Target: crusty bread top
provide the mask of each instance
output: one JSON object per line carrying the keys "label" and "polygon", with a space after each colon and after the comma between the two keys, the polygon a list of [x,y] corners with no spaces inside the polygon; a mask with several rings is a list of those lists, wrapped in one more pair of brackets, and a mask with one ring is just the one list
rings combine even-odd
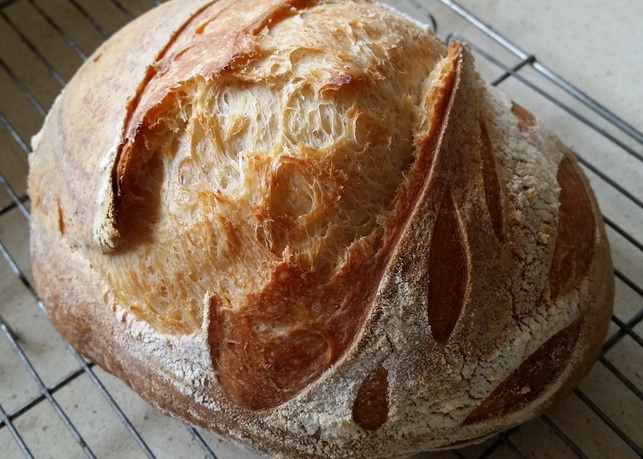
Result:
{"label": "crusty bread top", "polygon": [[[612,286],[608,248],[594,198],[572,155],[525,110],[483,85],[467,47],[455,42],[447,49],[422,27],[367,1],[221,0],[214,2],[169,2],[133,23],[98,50],[59,98],[34,146],[29,192],[33,200],[34,263],[39,289],[58,326],[71,341],[165,409],[266,450],[340,456],[346,449],[357,455],[388,455],[476,440],[534,415],[575,383],[596,355],[609,314]],[[46,272],[54,252],[68,255],[70,263],[65,295],[58,292],[63,274]],[[70,329],[85,319],[95,330],[93,337]],[[136,374],[142,365],[155,378],[153,387]],[[176,391],[193,403],[171,396]]]}
{"label": "crusty bread top", "polygon": [[[341,356],[354,337],[363,316],[368,312],[367,301],[382,265],[372,258],[380,252],[386,220],[401,182],[414,159],[414,141],[424,122],[422,101],[430,72],[445,50],[435,38],[387,10],[373,9],[369,3],[285,2],[244,2],[236,7],[234,28],[220,16],[233,2],[218,1],[198,11],[155,58],[128,104],[116,153],[107,157],[112,173],[87,171],[87,177],[102,176],[101,205],[94,217],[93,244],[111,252],[94,260],[109,281],[116,301],[161,332],[190,333],[203,327],[205,310],[214,335],[210,340],[222,383],[244,380],[242,387],[228,387],[228,393],[240,403],[259,409],[275,405],[292,396]],[[274,354],[270,362],[262,361],[235,350],[232,338],[255,343],[251,355]],[[356,275],[365,281],[355,299],[346,297]],[[252,400],[261,384],[274,396]],[[95,56],[97,74],[104,75],[101,64],[108,49]],[[74,103],[80,91],[72,85],[67,91]],[[71,157],[81,156],[73,151],[83,143],[69,143]],[[248,359],[248,368],[239,369],[235,362]],[[289,342],[282,337],[293,334],[299,337]]]}

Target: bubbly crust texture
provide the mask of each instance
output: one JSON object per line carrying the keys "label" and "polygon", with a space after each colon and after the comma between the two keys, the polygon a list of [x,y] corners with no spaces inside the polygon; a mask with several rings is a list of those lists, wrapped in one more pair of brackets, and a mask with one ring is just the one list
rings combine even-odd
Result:
{"label": "bubbly crust texture", "polygon": [[446,47],[426,30],[393,11],[364,0],[250,0],[176,1],[160,6],[131,23],[97,50],[59,96],[32,148],[29,190],[32,203],[32,256],[38,291],[56,327],[80,352],[131,385],[144,398],[169,413],[211,429],[256,450],[282,457],[390,457],[478,442],[543,412],[577,385],[596,359],[611,315],[614,287],[608,242],[594,196],[572,153],[527,111],[480,81],[469,48],[455,41]]}

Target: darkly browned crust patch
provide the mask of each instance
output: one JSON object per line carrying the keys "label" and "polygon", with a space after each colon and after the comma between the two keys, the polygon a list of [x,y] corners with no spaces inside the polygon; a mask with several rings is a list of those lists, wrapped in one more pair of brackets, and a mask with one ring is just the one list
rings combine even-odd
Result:
{"label": "darkly browned crust patch", "polygon": [[373,431],[378,429],[387,421],[389,409],[387,370],[380,364],[364,381],[359,390],[353,405],[352,415],[354,422],[366,430]]}
{"label": "darkly browned crust patch", "polygon": [[61,235],[64,235],[65,231],[65,227],[64,216],[60,201],[58,198],[56,201],[58,228],[58,229]]}
{"label": "darkly browned crust patch", "polygon": [[443,344],[447,342],[454,329],[463,307],[468,277],[467,260],[463,235],[453,197],[448,192],[444,197],[438,213],[432,236],[429,257],[428,317],[433,337],[438,343]]}
{"label": "darkly browned crust patch", "polygon": [[[283,263],[274,270],[272,278],[262,291],[248,296],[247,303],[236,310],[218,310],[217,302],[211,302],[210,318],[212,326],[207,337],[211,347],[213,367],[217,372],[219,382],[230,400],[243,408],[257,410],[272,408],[286,401],[317,378],[345,352],[361,327],[372,301],[370,297],[375,283],[381,275],[381,262],[366,263],[373,255],[373,248],[366,245],[351,253],[344,270],[323,287],[314,273],[293,264]],[[363,281],[360,291],[351,290],[356,275]]]}
{"label": "darkly browned crust patch", "polygon": [[496,419],[512,412],[517,411],[537,398],[552,382],[556,381],[566,366],[568,361],[572,354],[580,332],[581,319],[577,320],[559,332],[542,345],[525,360],[505,381],[501,383],[483,403],[473,410],[465,420],[463,424],[472,424],[492,418]]}
{"label": "darkly browned crust patch", "polygon": [[518,126],[520,131],[525,131],[532,127],[536,126],[537,122],[536,118],[527,110],[525,108],[514,102],[512,102],[512,106],[511,111],[516,117],[518,121]]}
{"label": "darkly browned crust patch", "polygon": [[550,273],[550,286],[551,298],[555,299],[559,295],[567,293],[588,270],[595,251],[595,218],[590,199],[572,159],[565,157],[560,163],[557,176],[558,182],[561,188],[559,198],[560,202],[558,232]]}

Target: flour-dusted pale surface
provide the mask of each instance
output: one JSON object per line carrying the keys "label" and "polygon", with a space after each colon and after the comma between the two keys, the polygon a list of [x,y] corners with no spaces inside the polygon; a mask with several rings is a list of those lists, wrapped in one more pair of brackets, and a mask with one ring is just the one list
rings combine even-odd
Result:
{"label": "flour-dusted pale surface", "polygon": [[394,12],[366,1],[220,1],[214,2],[171,1],[132,23],[96,52],[59,97],[34,145],[29,188],[33,204],[32,245],[35,275],[41,297],[61,333],[84,354],[129,383],[141,395],[164,410],[269,454],[296,457],[384,457],[475,443],[538,414],[570,390],[587,371],[598,353],[610,315],[613,291],[609,250],[595,200],[572,155],[527,112],[481,82],[467,47],[455,42],[447,49],[426,30]]}

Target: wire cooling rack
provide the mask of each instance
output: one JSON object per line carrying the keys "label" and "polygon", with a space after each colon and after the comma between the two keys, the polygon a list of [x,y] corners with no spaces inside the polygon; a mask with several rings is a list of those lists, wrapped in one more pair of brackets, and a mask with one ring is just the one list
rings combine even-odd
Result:
{"label": "wire cooling rack", "polygon": [[[218,457],[222,458],[255,457],[210,433],[184,425],[159,413],[132,393],[124,384],[74,352],[57,334],[47,319],[33,286],[28,247],[29,199],[26,194],[27,158],[30,138],[39,128],[56,95],[91,52],[122,25],[160,2],[152,0],[0,0],[0,253],[0,457]],[[417,458],[530,457],[643,457],[643,192],[640,187],[643,170],[643,134],[540,63],[536,56],[523,51],[454,2],[446,0],[390,0],[393,5],[433,26],[445,40],[456,38],[470,43],[483,76],[549,122],[564,127],[563,140],[574,148],[600,200],[615,262],[616,304],[609,334],[598,363],[575,391],[548,414],[476,446],[447,452],[419,454]],[[445,23],[453,30],[442,30]]]}

